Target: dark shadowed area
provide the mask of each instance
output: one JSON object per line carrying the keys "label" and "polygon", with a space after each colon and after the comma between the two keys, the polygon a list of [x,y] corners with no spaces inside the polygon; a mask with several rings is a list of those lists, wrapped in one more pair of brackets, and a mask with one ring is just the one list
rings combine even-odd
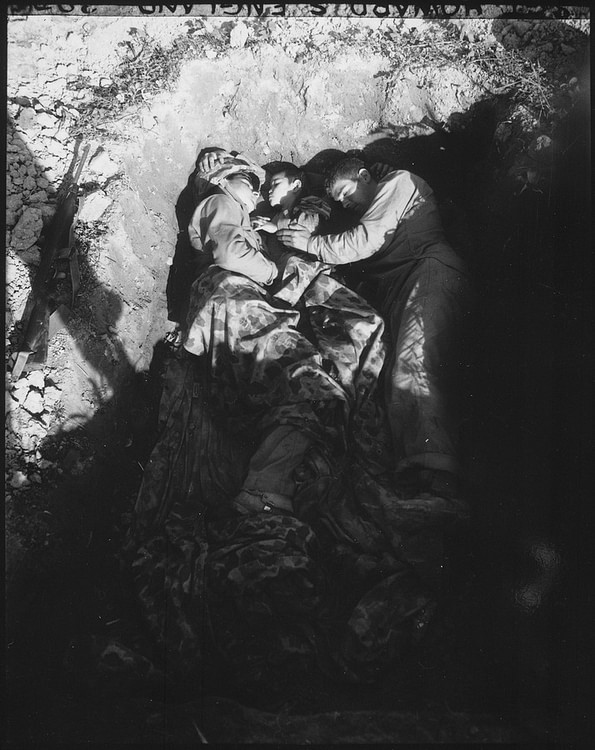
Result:
{"label": "dark shadowed area", "polygon": [[[578,13],[568,21],[509,19],[446,20],[149,18],[11,16],[8,20],[6,438],[8,746],[217,743],[582,743],[592,739],[586,607],[590,597],[587,572],[592,561],[588,459],[592,445],[592,280],[589,20]],[[314,671],[288,677],[282,691],[238,692],[218,664],[192,684],[171,681],[161,648],[148,635],[121,552],[145,465],[157,437],[157,418],[165,367],[172,354],[181,297],[172,299],[170,265],[187,251],[186,223],[193,206],[188,188],[199,150],[212,144],[245,152],[262,164],[290,159],[319,176],[346,152],[414,172],[428,181],[438,197],[447,234],[470,267],[476,289],[473,408],[466,432],[464,461],[472,516],[470,533],[451,540],[453,594],[415,658],[404,659],[374,684],[339,683]],[[73,305],[69,264],[61,260],[51,295],[70,312],[50,340],[47,361],[16,379],[9,376],[23,333],[22,318],[50,219],[72,170],[75,148],[90,144],[89,159],[80,179],[80,209],[74,235],[81,285]]]}

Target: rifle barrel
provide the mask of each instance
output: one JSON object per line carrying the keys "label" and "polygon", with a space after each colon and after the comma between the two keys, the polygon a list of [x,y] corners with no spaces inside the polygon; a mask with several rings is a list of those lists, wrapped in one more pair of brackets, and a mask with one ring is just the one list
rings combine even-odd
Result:
{"label": "rifle barrel", "polygon": [[90,148],[89,143],[85,147],[82,158],[77,167],[75,174],[74,174],[72,182],[76,184],[79,179],[83,168]]}

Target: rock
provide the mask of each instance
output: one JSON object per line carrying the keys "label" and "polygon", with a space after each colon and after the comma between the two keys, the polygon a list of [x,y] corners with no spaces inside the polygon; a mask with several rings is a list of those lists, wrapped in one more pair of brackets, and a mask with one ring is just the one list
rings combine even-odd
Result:
{"label": "rock", "polygon": [[55,129],[58,125],[58,119],[54,116],[46,112],[41,112],[37,117],[37,121],[41,128],[48,128]]}
{"label": "rock", "polygon": [[33,389],[29,391],[23,403],[23,407],[29,412],[34,415],[38,415],[43,413],[45,409],[44,401],[40,393],[36,390]]}
{"label": "rock", "polygon": [[34,245],[24,250],[18,251],[18,257],[25,265],[39,266],[41,259],[41,253],[39,248],[35,245]]}
{"label": "rock", "polygon": [[11,479],[10,483],[13,488],[18,489],[29,485],[29,480],[23,472],[19,470],[20,471],[14,471]]}
{"label": "rock", "polygon": [[21,377],[14,385],[12,392],[13,397],[20,401],[25,397],[29,390],[29,385],[28,381],[26,377]]}
{"label": "rock", "polygon": [[26,107],[21,110],[18,116],[18,121],[19,127],[26,130],[31,128],[36,122],[36,115],[35,110],[31,107]]}
{"label": "rock", "polygon": [[111,160],[109,156],[105,150],[102,149],[93,156],[88,165],[88,169],[100,178],[106,179],[118,173],[119,167],[115,162]]}
{"label": "rock", "polygon": [[13,194],[6,197],[6,208],[15,211],[19,209],[23,205],[21,197],[17,194]]}
{"label": "rock", "polygon": [[28,175],[24,178],[23,183],[23,188],[26,190],[33,191],[31,190],[36,190],[37,186],[37,184],[34,178],[29,175]]}
{"label": "rock", "polygon": [[37,180],[37,185],[40,190],[44,190],[49,187],[49,181],[43,177],[38,177]]}
{"label": "rock", "polygon": [[39,390],[43,391],[45,384],[45,378],[42,371],[38,370],[33,370],[28,374],[27,381],[30,386]]}
{"label": "rock", "polygon": [[514,22],[513,27],[517,34],[521,36],[525,34],[532,28],[532,24],[529,22],[520,20]]}
{"label": "rock", "polygon": [[54,102],[53,98],[45,94],[40,94],[37,98],[37,100],[44,109],[49,109],[53,106],[53,102]]}
{"label": "rock", "polygon": [[45,82],[44,87],[45,91],[51,94],[55,94],[60,95],[66,87],[66,82],[64,78],[60,77],[54,80]]}
{"label": "rock", "polygon": [[45,190],[41,190],[32,194],[30,197],[31,202],[38,203],[46,203],[48,199],[48,196]]}
{"label": "rock", "polygon": [[423,116],[423,111],[418,105],[412,104],[409,108],[410,122],[420,122]]}
{"label": "rock", "polygon": [[20,106],[24,108],[29,108],[33,105],[31,101],[28,97],[24,96],[15,96],[17,97],[13,97],[12,101]]}
{"label": "rock", "polygon": [[24,250],[30,248],[36,241],[43,227],[42,214],[39,209],[32,207],[27,207],[23,212],[12,233],[11,239],[11,243],[14,248],[18,250]]}
{"label": "rock", "polygon": [[16,223],[18,219],[18,215],[17,212],[7,208],[6,213],[6,225],[12,228]]}
{"label": "rock", "polygon": [[[67,158],[69,154],[68,149],[58,141],[52,137],[47,140],[47,149],[50,154],[55,157],[62,160]],[[49,163],[48,166],[52,166]]]}
{"label": "rock", "polygon": [[248,29],[245,24],[240,21],[234,26],[231,32],[230,37],[230,45],[233,47],[243,47],[248,39],[249,33]]}
{"label": "rock", "polygon": [[89,222],[97,221],[100,218],[111,203],[111,200],[103,191],[99,190],[84,197],[81,201],[78,217],[80,221]]}

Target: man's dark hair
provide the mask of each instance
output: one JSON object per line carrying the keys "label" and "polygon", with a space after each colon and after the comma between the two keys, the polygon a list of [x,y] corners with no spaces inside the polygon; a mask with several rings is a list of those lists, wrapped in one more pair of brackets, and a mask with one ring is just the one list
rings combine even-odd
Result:
{"label": "man's dark hair", "polygon": [[297,179],[301,181],[303,186],[305,183],[305,172],[291,162],[279,161],[268,165],[266,169],[271,178],[280,173],[284,173],[288,179],[292,181]]}
{"label": "man's dark hair", "polygon": [[366,165],[360,158],[350,157],[340,161],[331,168],[327,173],[325,183],[326,190],[329,195],[333,187],[336,182],[341,179],[346,179],[357,180],[360,170],[366,169]]}

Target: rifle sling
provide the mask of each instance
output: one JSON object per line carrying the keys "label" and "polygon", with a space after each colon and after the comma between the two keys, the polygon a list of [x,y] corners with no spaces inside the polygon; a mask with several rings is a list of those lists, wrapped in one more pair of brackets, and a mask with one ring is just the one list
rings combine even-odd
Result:
{"label": "rifle sling", "polygon": [[16,380],[20,377],[32,353],[27,351],[22,351],[17,354],[11,373],[13,379]]}
{"label": "rifle sling", "polygon": [[72,294],[72,306],[74,306],[76,296],[80,288],[80,271],[78,262],[78,258],[76,250],[76,244],[72,242],[72,244],[59,250],[56,256],[57,260],[68,260],[71,280]]}
{"label": "rifle sling", "polygon": [[73,247],[72,252],[69,258],[70,273],[71,277],[72,297],[72,305],[74,308],[75,299],[80,287],[80,275],[77,252],[75,247]]}

